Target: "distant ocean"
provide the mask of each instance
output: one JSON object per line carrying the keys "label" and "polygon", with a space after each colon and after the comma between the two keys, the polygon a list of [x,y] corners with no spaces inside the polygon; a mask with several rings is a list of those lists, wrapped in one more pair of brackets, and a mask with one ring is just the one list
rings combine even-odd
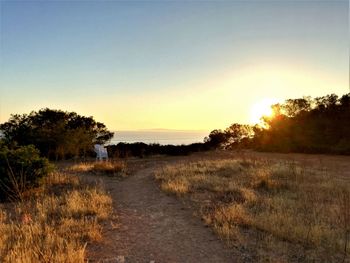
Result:
{"label": "distant ocean", "polygon": [[130,143],[139,142],[143,142],[148,144],[153,143],[158,143],[162,145],[172,144],[176,145],[196,143],[199,142],[203,142],[204,137],[208,136],[209,132],[205,131],[188,131],[166,130],[143,130],[139,131],[115,131],[114,136],[109,144],[117,144],[120,142]]}

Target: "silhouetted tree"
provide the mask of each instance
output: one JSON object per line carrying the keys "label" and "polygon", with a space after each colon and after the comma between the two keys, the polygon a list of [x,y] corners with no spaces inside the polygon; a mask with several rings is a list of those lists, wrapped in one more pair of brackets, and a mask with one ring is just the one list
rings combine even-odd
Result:
{"label": "silhouetted tree", "polygon": [[346,94],[340,98],[334,94],[329,95],[312,99],[308,97],[300,99],[289,99],[283,104],[279,104],[272,106],[275,114],[270,118],[264,118],[264,127],[254,131],[254,147],[261,150],[289,152],[335,153],[350,154],[350,94]]}
{"label": "silhouetted tree", "polygon": [[[284,104],[281,105],[281,111],[283,111],[286,116],[290,117],[294,117],[298,115],[302,114],[311,110],[312,102],[310,97],[303,97],[305,98],[297,99],[290,99],[286,100]],[[276,108],[276,106],[274,110],[278,110]]]}
{"label": "silhouetted tree", "polygon": [[248,147],[250,140],[253,136],[253,126],[235,123],[229,127],[225,130],[226,136],[226,147],[224,148],[233,148],[243,146]]}
{"label": "silhouetted tree", "polygon": [[39,149],[42,155],[53,158],[58,159],[70,156],[85,155],[87,151],[92,149],[93,144],[98,143],[104,143],[111,139],[113,135],[106,127],[103,123],[97,122],[91,117],[87,117],[81,116],[74,112],[66,112],[59,110],[53,110],[46,108],[29,114],[17,115],[12,115],[9,121],[0,125],[0,130],[3,132],[5,141],[9,145],[28,145],[32,144]]}
{"label": "silhouetted tree", "polygon": [[221,130],[214,130],[204,139],[205,143],[206,144],[207,144],[209,148],[213,149],[220,148],[225,148],[228,143],[228,138],[227,133]]}

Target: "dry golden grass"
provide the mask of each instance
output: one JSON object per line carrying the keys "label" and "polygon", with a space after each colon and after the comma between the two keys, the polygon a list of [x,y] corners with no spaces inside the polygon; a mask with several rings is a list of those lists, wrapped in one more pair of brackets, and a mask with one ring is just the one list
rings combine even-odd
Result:
{"label": "dry golden grass", "polygon": [[349,260],[350,252],[349,246],[350,222],[350,185],[349,180],[340,179],[326,169],[301,165],[294,162],[283,161],[269,161],[261,159],[232,159],[228,160],[210,160],[176,164],[167,166],[158,171],[155,176],[160,181],[161,187],[164,191],[181,195],[188,195],[199,204],[202,217],[207,224],[211,226],[220,237],[235,246],[239,245],[255,256],[254,260],[279,262],[284,261],[324,261],[331,262],[336,261]]}
{"label": "dry golden grass", "polygon": [[48,262],[86,262],[85,248],[88,242],[100,241],[101,237],[101,229],[99,222],[104,219],[108,218],[112,210],[111,206],[112,200],[100,187],[91,185],[85,185],[81,184],[79,179],[75,176],[57,173],[50,176],[42,189],[35,198],[15,204],[15,208],[5,212],[5,209],[0,210],[0,262],[18,262],[25,263]]}
{"label": "dry golden grass", "polygon": [[81,163],[73,165],[68,169],[72,172],[81,173],[83,173],[92,172],[96,174],[108,174],[106,175],[125,177],[127,176],[127,167],[125,162],[117,160],[113,160],[115,161],[103,161],[95,162]]}

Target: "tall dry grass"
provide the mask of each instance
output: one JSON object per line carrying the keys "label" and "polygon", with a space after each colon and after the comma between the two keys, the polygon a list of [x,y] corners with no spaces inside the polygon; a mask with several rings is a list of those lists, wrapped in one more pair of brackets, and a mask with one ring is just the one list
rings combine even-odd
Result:
{"label": "tall dry grass", "polygon": [[6,210],[3,205],[0,211],[0,262],[18,262],[25,263],[48,262],[86,262],[86,245],[90,242],[95,242],[101,240],[101,227],[99,222],[108,218],[112,210],[111,207],[112,200],[99,186],[93,185],[82,184],[78,177],[60,173],[55,173],[50,175],[42,188],[37,190],[36,196],[28,200],[15,204],[14,209],[11,203]]}
{"label": "tall dry grass", "polygon": [[230,244],[243,248],[253,255],[253,260],[278,262],[299,261],[312,261],[335,262],[349,260],[350,252],[349,245],[350,223],[350,185],[349,180],[344,180],[331,173],[325,168],[305,166],[292,162],[274,162],[261,159],[233,159],[217,161],[211,160],[169,165],[158,171],[155,176],[160,182],[161,188],[165,191],[181,196],[189,196],[199,204],[202,217],[208,225],[212,226],[216,233]]}
{"label": "tall dry grass", "polygon": [[102,175],[100,174],[105,174],[111,176],[127,177],[127,167],[125,162],[117,160],[112,160],[114,161],[109,161],[89,162],[76,164],[69,167],[69,171],[77,173],[87,173],[91,172],[92,173]]}

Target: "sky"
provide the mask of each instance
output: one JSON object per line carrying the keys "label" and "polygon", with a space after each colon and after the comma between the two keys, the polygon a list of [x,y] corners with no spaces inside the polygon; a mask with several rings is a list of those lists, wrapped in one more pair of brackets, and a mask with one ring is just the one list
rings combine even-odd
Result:
{"label": "sky", "polygon": [[205,130],[222,129],[236,122],[248,124],[251,120],[251,109],[262,100],[280,101],[305,96],[321,96],[332,93],[342,95],[349,92],[349,1],[258,0],[254,1],[34,1],[0,1],[0,123],[7,121],[11,114],[17,113],[21,114],[47,107],[75,112],[87,116],[92,116],[112,130],[168,129],[185,130]]}

